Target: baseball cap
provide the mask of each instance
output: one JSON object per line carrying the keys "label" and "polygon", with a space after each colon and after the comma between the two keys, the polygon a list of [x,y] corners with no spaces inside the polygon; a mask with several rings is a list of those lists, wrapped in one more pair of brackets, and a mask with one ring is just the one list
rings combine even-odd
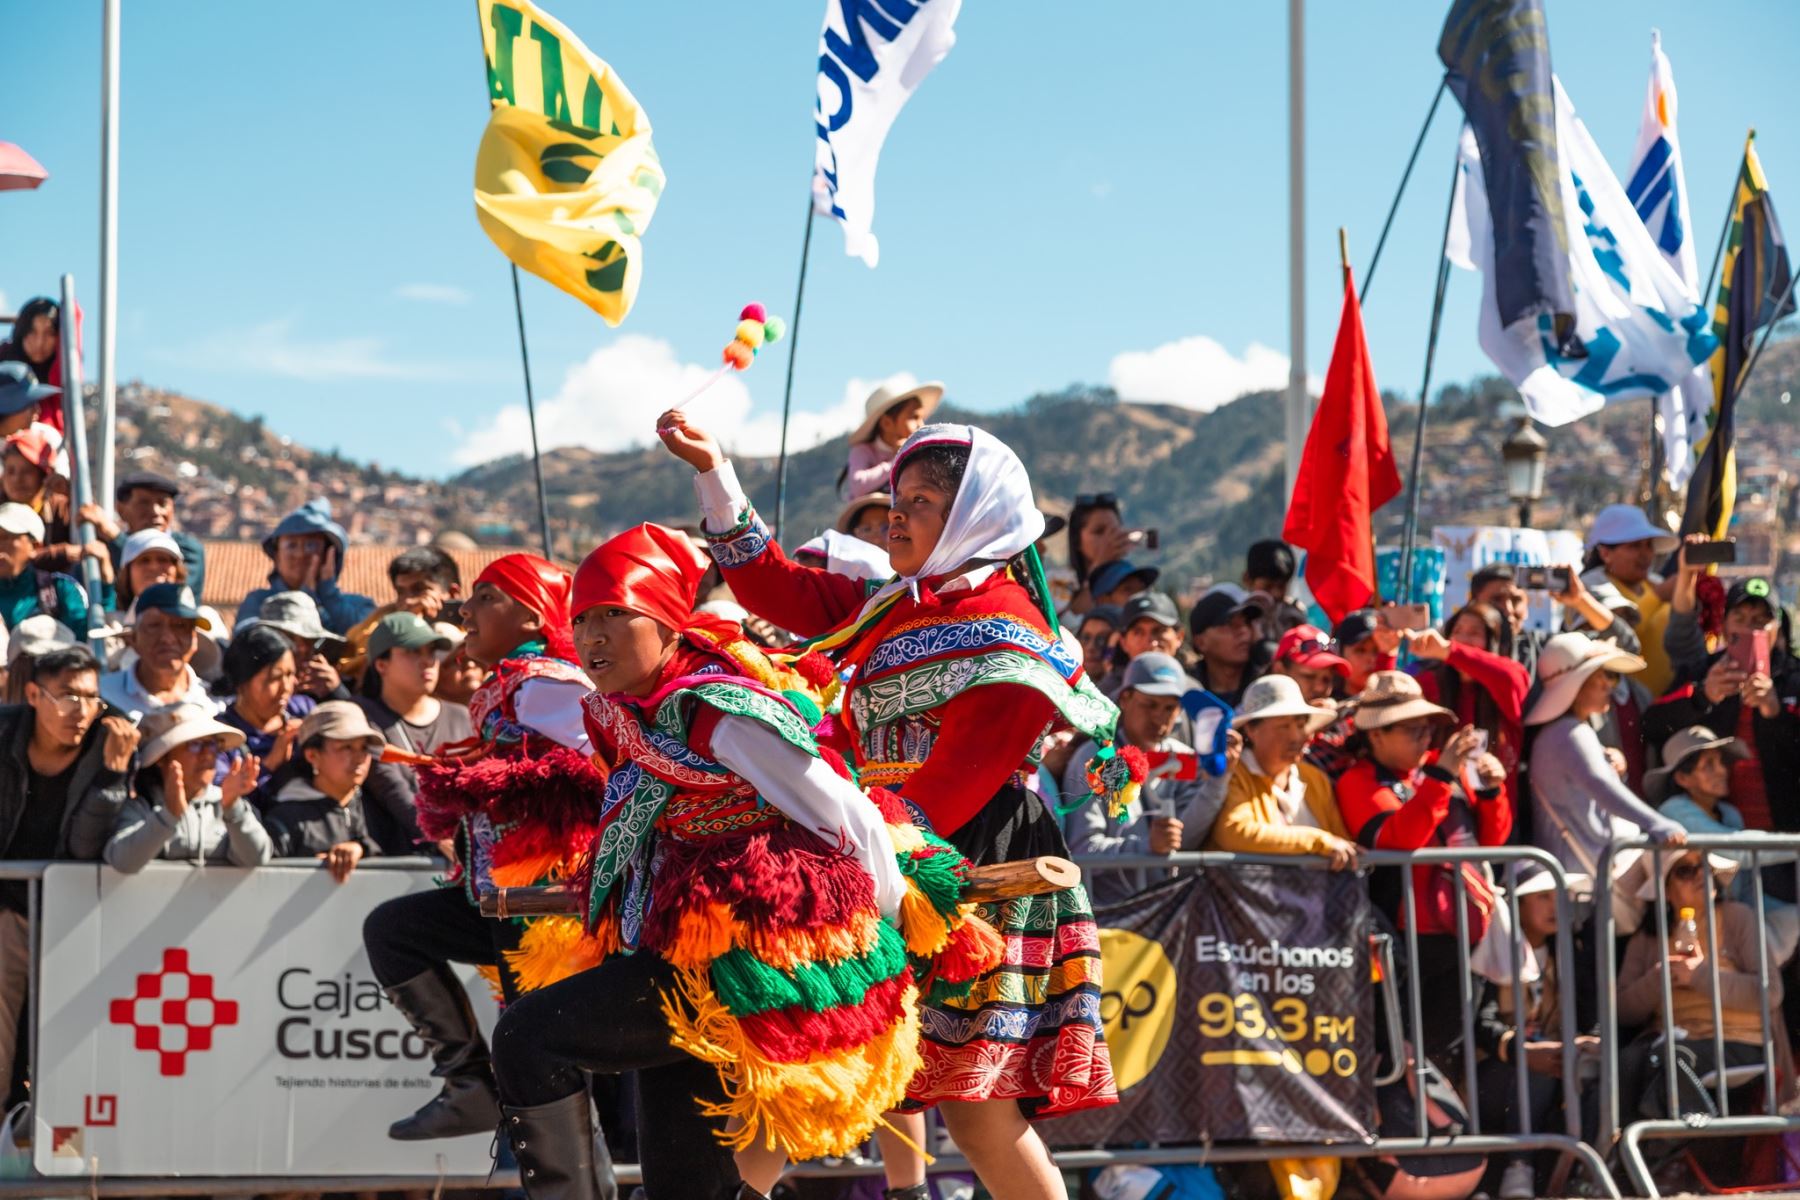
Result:
{"label": "baseball cap", "polygon": [[1247,551],[1246,566],[1246,577],[1251,580],[1275,578],[1273,579],[1291,580],[1296,572],[1296,561],[1293,549],[1285,541],[1278,539],[1266,539],[1252,544]]}
{"label": "baseball cap", "polygon": [[125,475],[117,484],[115,490],[115,499],[123,501],[132,491],[140,488],[159,492],[175,498],[182,493],[179,484],[165,476],[154,472],[138,471]]}
{"label": "baseball cap", "polygon": [[371,725],[362,709],[354,702],[333,700],[321,703],[303,719],[298,741],[303,745],[316,737],[338,740],[363,739],[371,753],[379,753],[385,744],[384,736]]}
{"label": "baseball cap", "polygon": [[152,585],[144,590],[136,599],[133,610],[139,620],[144,612],[155,610],[180,618],[196,621],[198,628],[202,630],[211,630],[211,622],[200,610],[197,598],[191,587],[183,583],[165,582]]}
{"label": "baseball cap", "polygon": [[1131,577],[1140,577],[1146,588],[1153,586],[1161,573],[1157,567],[1137,567],[1128,560],[1115,560],[1096,567],[1089,575],[1088,583],[1090,593],[1097,598],[1114,590]]}
{"label": "baseball cap", "polygon": [[1189,632],[1195,636],[1206,630],[1227,623],[1232,616],[1242,613],[1253,621],[1265,614],[1262,605],[1250,597],[1242,588],[1232,584],[1220,584],[1211,589],[1198,600],[1189,615]]}
{"label": "baseball cap", "polygon": [[1101,620],[1106,622],[1116,631],[1124,629],[1123,612],[1119,605],[1096,605],[1084,613],[1072,615],[1064,620],[1072,629],[1079,631],[1080,626],[1089,620]]}
{"label": "baseball cap", "polygon": [[168,553],[179,562],[183,557],[179,545],[168,532],[152,528],[145,528],[127,536],[122,546],[119,565],[122,569],[143,554],[153,550]]}
{"label": "baseball cap", "polygon": [[28,506],[14,502],[0,503],[0,529],[7,533],[28,535],[41,544],[45,538],[45,528],[41,517]]}
{"label": "baseball cap", "polygon": [[1347,613],[1336,625],[1333,630],[1333,639],[1340,648],[1354,647],[1374,634],[1379,626],[1374,608],[1364,608]]}
{"label": "baseball cap", "polygon": [[1181,623],[1180,615],[1174,603],[1166,594],[1156,591],[1146,591],[1133,597],[1123,605],[1118,623],[1119,629],[1128,629],[1141,618],[1153,618],[1160,626],[1179,630]]}
{"label": "baseball cap", "polygon": [[392,613],[382,618],[371,632],[367,644],[367,657],[371,662],[394,648],[414,649],[429,646],[444,650],[453,649],[452,642],[416,613],[404,611]]}
{"label": "baseball cap", "polygon": [[1169,655],[1155,652],[1149,652],[1133,658],[1127,666],[1121,684],[1121,691],[1130,690],[1153,696],[1183,696],[1199,688],[1196,681],[1189,677],[1176,659]]}
{"label": "baseball cap", "polygon": [[1756,601],[1765,604],[1772,615],[1778,615],[1780,606],[1777,594],[1768,579],[1760,577],[1748,577],[1735,581],[1727,592],[1725,610],[1729,611],[1745,603]]}
{"label": "baseball cap", "polygon": [[26,618],[18,623],[11,631],[6,653],[9,667],[21,658],[32,659],[55,650],[78,644],[74,632],[52,616],[40,613]]}
{"label": "baseball cap", "polygon": [[1512,564],[1505,562],[1494,562],[1484,566],[1470,576],[1469,589],[1471,596],[1491,583],[1502,581],[1510,583],[1516,581],[1516,574]]}
{"label": "baseball cap", "polygon": [[1347,677],[1350,673],[1350,664],[1336,652],[1336,643],[1332,637],[1311,624],[1303,624],[1291,628],[1283,634],[1278,643],[1275,655],[1276,662],[1290,662],[1304,669],[1330,668]]}
{"label": "baseball cap", "polygon": [[30,464],[46,474],[54,473],[57,450],[37,428],[28,428],[9,435],[5,440],[5,449],[16,450]]}
{"label": "baseball cap", "polygon": [[1604,507],[1596,516],[1590,528],[1585,544],[1588,549],[1629,543],[1649,539],[1653,541],[1653,549],[1658,553],[1674,552],[1680,544],[1680,540],[1667,529],[1656,525],[1636,506],[1625,504],[1615,504]]}
{"label": "baseball cap", "polygon": [[11,415],[50,397],[59,395],[62,389],[38,383],[30,367],[22,361],[0,362],[0,415]]}

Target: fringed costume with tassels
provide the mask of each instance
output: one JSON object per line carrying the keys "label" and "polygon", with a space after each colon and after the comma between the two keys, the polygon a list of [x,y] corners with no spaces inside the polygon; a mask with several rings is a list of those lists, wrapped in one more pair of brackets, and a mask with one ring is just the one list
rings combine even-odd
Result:
{"label": "fringed costume with tassels", "polygon": [[[728,464],[697,477],[712,553],[739,601],[754,613],[806,637],[835,657],[847,684],[834,745],[853,759],[861,785],[891,789],[974,864],[1068,853],[1058,822],[1025,783],[1044,733],[1064,722],[1103,743],[1094,787],[1118,809],[1143,771],[1133,752],[1109,753],[1117,711],[1084,676],[1078,657],[1055,637],[1029,593],[1002,565],[990,565],[888,591],[789,561],[745,499]],[[1100,950],[1086,891],[1076,889],[982,906],[977,911],[1004,939],[1004,962],[966,986],[931,986],[921,1003],[921,1065],[908,1091],[909,1106],[1012,1097],[1029,1116],[1052,1116],[1117,1100],[1100,1017]]]}
{"label": "fringed costume with tassels", "polygon": [[[650,953],[668,961],[676,974],[662,1004],[677,1047],[718,1068],[726,1099],[704,1106],[737,1148],[764,1141],[796,1159],[849,1154],[897,1104],[919,1066],[917,985],[910,951],[954,976],[963,962],[997,962],[997,949],[961,920],[964,857],[913,827],[904,806],[890,802],[883,813],[858,794],[841,759],[818,747],[812,729],[816,685],[832,680],[828,662],[810,678],[770,661],[733,627],[703,620],[683,631],[681,646],[657,690],[645,699],[590,695],[585,706],[596,751],[612,763],[588,876],[588,925],[598,942],[621,953]],[[870,872],[880,854],[890,856],[879,877]],[[894,908],[899,929],[882,915]]]}

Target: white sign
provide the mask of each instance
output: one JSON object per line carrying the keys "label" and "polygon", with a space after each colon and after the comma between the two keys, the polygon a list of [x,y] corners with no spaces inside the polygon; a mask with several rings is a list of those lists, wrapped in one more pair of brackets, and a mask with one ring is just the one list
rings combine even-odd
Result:
{"label": "white sign", "polygon": [[[1570,531],[1496,527],[1434,527],[1432,544],[1445,552],[1444,613],[1446,617],[1468,602],[1470,577],[1490,564],[1573,566],[1579,571],[1583,555],[1582,537]],[[1560,628],[1560,606],[1554,603],[1546,592],[1531,591],[1526,629],[1552,632]]]}
{"label": "white sign", "polygon": [[[490,1168],[490,1134],[427,1142],[392,1142],[386,1128],[433,1097],[439,1085],[424,1044],[383,996],[363,954],[363,917],[384,900],[433,888],[430,870],[359,870],[339,885],[323,869],[267,867],[250,870],[158,864],[130,877],[88,863],[50,865],[42,884],[35,1166],[47,1175],[96,1160],[108,1175],[480,1174]],[[470,968],[459,968],[486,1030],[497,1012],[488,987]]]}

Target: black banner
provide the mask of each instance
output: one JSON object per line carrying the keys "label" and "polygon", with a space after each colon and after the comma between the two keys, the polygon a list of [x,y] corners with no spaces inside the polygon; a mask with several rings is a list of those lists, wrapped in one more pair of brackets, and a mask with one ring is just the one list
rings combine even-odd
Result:
{"label": "black banner", "polygon": [[1357,875],[1297,867],[1245,865],[1178,878],[1097,913],[1103,959],[1102,1017],[1120,1091],[1120,1104],[1042,1123],[1039,1130],[1052,1145],[1067,1146],[1247,1140],[1295,1142],[1369,1140],[1376,1120],[1372,1080],[1374,1035],[1367,890]]}

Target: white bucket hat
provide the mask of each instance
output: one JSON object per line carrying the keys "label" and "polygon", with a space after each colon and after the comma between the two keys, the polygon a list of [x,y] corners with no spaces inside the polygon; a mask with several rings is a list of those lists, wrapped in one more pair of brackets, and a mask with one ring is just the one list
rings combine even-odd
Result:
{"label": "white bucket hat", "polygon": [[940,402],[945,388],[941,382],[931,381],[907,387],[895,385],[891,382],[884,383],[873,391],[865,402],[865,418],[848,439],[852,445],[869,441],[874,437],[880,417],[895,406],[909,400],[918,399],[921,405],[921,421],[927,421]]}
{"label": "white bucket hat", "polygon": [[1604,507],[1596,516],[1590,528],[1585,544],[1589,551],[1599,546],[1620,545],[1647,539],[1653,540],[1655,553],[1672,553],[1680,544],[1680,539],[1665,528],[1657,526],[1635,505],[1615,504]]}
{"label": "white bucket hat", "polygon": [[1544,724],[1565,715],[1586,678],[1603,668],[1629,675],[1644,670],[1647,664],[1643,658],[1621,651],[1611,640],[1597,640],[1578,632],[1564,632],[1549,639],[1540,651],[1537,664],[1538,698],[1525,715],[1524,725]]}
{"label": "white bucket hat", "polygon": [[1332,723],[1338,715],[1334,709],[1311,706],[1306,703],[1295,680],[1285,675],[1266,675],[1251,683],[1246,689],[1232,723],[1237,727],[1266,718],[1298,716],[1307,718],[1307,733],[1313,733]]}

